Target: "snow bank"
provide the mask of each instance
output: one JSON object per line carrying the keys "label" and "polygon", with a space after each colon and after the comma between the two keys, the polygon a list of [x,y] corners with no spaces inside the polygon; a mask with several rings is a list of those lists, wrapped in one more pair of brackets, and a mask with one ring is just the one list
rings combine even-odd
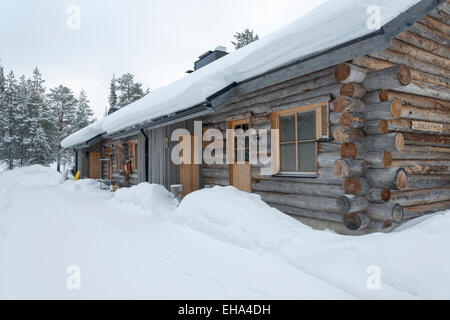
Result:
{"label": "snow bank", "polygon": [[62,175],[55,170],[51,168],[40,165],[33,165],[31,166],[25,167],[7,171],[0,172],[0,185],[11,186],[27,186],[50,185],[56,185],[62,183],[63,179]]}
{"label": "snow bank", "polygon": [[301,224],[296,220],[271,207],[261,200],[260,196],[240,191],[233,187],[215,187],[210,189],[204,189],[190,194],[184,198],[172,217],[173,221],[179,224],[187,225],[210,236],[230,243],[248,248],[266,248],[277,249],[286,241],[290,241],[291,234],[300,234],[312,230]]}
{"label": "snow bank", "polygon": [[158,219],[164,220],[169,218],[169,214],[177,207],[177,202],[173,195],[162,186],[157,184],[142,183],[138,185],[128,188],[123,188],[116,191],[114,195],[114,199],[122,203],[134,205],[142,209],[147,213]]}
{"label": "snow bank", "polygon": [[[191,227],[209,236],[235,245],[262,252],[271,253],[280,257],[297,268],[326,281],[359,298],[450,298],[450,257],[447,246],[450,241],[450,211],[429,216],[418,221],[412,221],[404,225],[402,230],[386,234],[373,234],[357,237],[343,236],[330,232],[313,230],[267,205],[256,195],[244,193],[232,187],[216,187],[192,193],[183,200],[173,215],[173,222]],[[378,266],[382,273],[383,291],[368,290],[366,283],[368,276],[366,271],[369,266]]]}
{"label": "snow bank", "polygon": [[151,92],[143,98],[68,137],[60,144],[65,148],[84,142],[104,132],[113,133],[134,125],[189,108],[205,101],[208,97],[235,82],[239,83],[243,81],[309,56],[332,48],[344,43],[369,34],[376,31],[367,27],[368,16],[367,9],[371,6],[378,6],[381,11],[381,25],[384,25],[421,0],[330,0],[322,4],[300,19],[276,32],[230,54],[196,71],[165,87],[160,88]]}

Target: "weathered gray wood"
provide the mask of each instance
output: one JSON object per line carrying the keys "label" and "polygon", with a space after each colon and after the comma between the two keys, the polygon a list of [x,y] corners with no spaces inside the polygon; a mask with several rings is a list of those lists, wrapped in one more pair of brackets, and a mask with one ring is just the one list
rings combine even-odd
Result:
{"label": "weathered gray wood", "polygon": [[265,180],[267,181],[262,180],[258,181],[254,181],[252,184],[252,189],[255,191],[272,192],[276,193],[293,194],[312,196],[316,196],[321,197],[321,196],[332,197],[339,197],[344,195],[344,192],[341,186],[337,185],[317,184],[313,185],[299,181],[284,182]]}
{"label": "weathered gray wood", "polygon": [[422,189],[435,188],[441,187],[450,186],[450,175],[432,175],[428,176],[420,175],[408,175],[408,186],[406,190]]}
{"label": "weathered gray wood", "polygon": [[423,204],[414,206],[410,206],[404,207],[404,219],[407,220],[425,215],[425,214],[429,214],[442,211],[447,210],[450,208],[450,201],[441,201],[443,202],[439,202],[428,204]]}
{"label": "weathered gray wood", "polygon": [[341,143],[351,142],[352,141],[361,138],[365,136],[363,130],[339,126],[334,126],[332,129],[334,139],[338,142]]}
{"label": "weathered gray wood", "polygon": [[369,120],[371,121],[366,121],[364,127],[364,132],[368,135],[374,135],[385,134],[389,133],[388,121],[386,120]]}
{"label": "weathered gray wood", "polygon": [[362,176],[364,175],[365,169],[363,163],[364,162],[360,160],[348,159],[341,159],[343,158],[336,160],[333,166],[333,171],[336,176],[340,178],[344,178]]}
{"label": "weathered gray wood", "polygon": [[401,205],[394,203],[386,203],[382,204],[376,203],[370,203],[365,211],[371,219],[375,220],[386,221],[386,220],[395,222],[399,223],[403,221],[404,215],[403,209]]}
{"label": "weathered gray wood", "polygon": [[343,184],[342,184],[344,192],[347,194],[360,195],[364,195],[368,193],[371,188],[369,184],[365,178],[361,177],[351,177],[346,179],[345,180]]}
{"label": "weathered gray wood", "polygon": [[367,136],[365,139],[365,144],[367,145],[367,149],[380,149],[390,151],[402,151],[405,145],[404,138],[402,133],[390,133],[392,134],[379,135]]}
{"label": "weathered gray wood", "polygon": [[357,99],[345,96],[338,96],[330,105],[331,110],[337,112],[357,112],[359,113],[365,110],[365,104],[359,99]]}
{"label": "weathered gray wood", "polygon": [[387,168],[383,169],[368,169],[366,172],[365,177],[370,186],[374,188],[404,190],[407,188],[407,183],[408,181],[406,171],[402,168]]}
{"label": "weathered gray wood", "polygon": [[338,65],[337,65],[334,70],[333,75],[336,80],[336,81],[344,83],[352,83],[350,82],[358,83],[362,83],[365,78],[367,74],[368,70],[348,63],[343,63]]}
{"label": "weathered gray wood", "polygon": [[273,207],[289,215],[305,217],[328,221],[343,223],[343,218],[342,214],[335,213],[316,210],[299,208],[291,207],[283,205],[268,203]]}
{"label": "weathered gray wood", "polygon": [[403,206],[409,206],[416,205],[425,204],[450,200],[450,187],[445,187],[441,188],[429,189],[406,191],[392,191],[391,201],[402,205]]}
{"label": "weathered gray wood", "polygon": [[366,229],[369,225],[371,220],[370,219],[367,215],[367,214],[359,212],[354,213],[346,214],[343,217],[345,226],[350,230],[354,230],[353,231]]}
{"label": "weathered gray wood", "polygon": [[320,152],[318,156],[318,163],[320,168],[332,168],[334,164],[337,159],[341,158],[339,153],[337,152]]}
{"label": "weathered gray wood", "polygon": [[352,83],[354,82],[350,83],[343,84],[340,90],[340,95],[359,99],[363,98],[367,91],[366,90],[364,86],[358,83]]}
{"label": "weathered gray wood", "polygon": [[373,203],[382,203],[389,202],[391,198],[391,191],[388,189],[379,189],[373,188],[372,190],[371,188],[367,194],[365,194],[366,199]]}
{"label": "weathered gray wood", "polygon": [[396,65],[392,67],[368,73],[365,79],[362,84],[367,91],[371,91],[381,89],[390,89],[394,88],[408,85],[411,81],[411,74],[409,68],[402,64],[400,65]]}
{"label": "weathered gray wood", "polygon": [[387,120],[392,119],[397,119],[401,117],[402,113],[402,106],[399,101],[393,100],[395,101],[390,101],[382,102],[377,104],[367,105],[363,113],[365,120],[376,120],[383,119]]}
{"label": "weathered gray wood", "polygon": [[356,196],[343,196],[338,199],[337,205],[339,210],[342,214],[346,214],[351,213],[364,211],[368,206],[368,202],[364,197]]}
{"label": "weathered gray wood", "polygon": [[254,192],[260,195],[263,201],[272,204],[282,205],[297,208],[317,210],[323,210],[329,212],[338,213],[342,213],[342,209],[339,208],[339,200],[336,198],[325,197],[323,196],[319,197],[299,195],[277,193],[258,191]]}

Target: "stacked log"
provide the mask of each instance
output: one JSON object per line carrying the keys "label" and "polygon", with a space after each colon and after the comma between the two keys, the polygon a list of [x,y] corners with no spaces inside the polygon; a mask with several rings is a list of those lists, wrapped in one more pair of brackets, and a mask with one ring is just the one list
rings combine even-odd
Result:
{"label": "stacked log", "polygon": [[[403,168],[395,167],[392,152],[402,152],[405,146],[405,140],[402,133],[389,131],[389,120],[395,120],[400,118],[404,112],[402,103],[398,99],[386,100],[380,100],[380,93],[382,89],[396,88],[400,86],[408,86],[411,82],[411,74],[409,68],[404,65],[394,65],[383,69],[370,72],[366,69],[346,63],[336,66],[334,73],[335,80],[342,81],[341,96],[335,99],[331,106],[333,112],[330,116],[330,121],[333,126],[334,139],[341,144],[339,158],[333,163],[333,172],[335,176],[344,180],[342,186],[345,197],[341,199],[342,203],[340,207],[344,217],[344,223],[350,230],[356,230],[368,227],[372,221],[378,221],[385,225],[402,222],[404,215],[402,205],[396,202],[392,195],[392,190],[405,190],[408,185],[407,172]],[[367,92],[372,92],[370,97],[364,99]]]}

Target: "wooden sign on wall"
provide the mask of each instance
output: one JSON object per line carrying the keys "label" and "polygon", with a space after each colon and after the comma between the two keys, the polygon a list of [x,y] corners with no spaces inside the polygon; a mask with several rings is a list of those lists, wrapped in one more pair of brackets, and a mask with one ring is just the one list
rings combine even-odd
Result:
{"label": "wooden sign on wall", "polygon": [[438,132],[443,132],[444,130],[444,126],[443,124],[427,122],[417,121],[412,121],[412,129],[415,130],[425,131]]}

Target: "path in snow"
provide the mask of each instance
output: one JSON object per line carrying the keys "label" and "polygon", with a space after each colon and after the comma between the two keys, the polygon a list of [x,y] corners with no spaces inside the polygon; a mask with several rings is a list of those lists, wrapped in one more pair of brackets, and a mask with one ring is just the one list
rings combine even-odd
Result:
{"label": "path in snow", "polygon": [[[181,299],[214,298],[222,299],[237,298],[241,299],[304,298],[352,298],[348,294],[314,277],[308,275],[272,255],[240,248],[208,237],[187,227],[165,222],[156,222],[134,207],[119,204],[111,199],[109,194],[101,193],[91,194],[81,190],[69,191],[57,186],[11,187],[8,193],[11,205],[0,219],[0,248],[1,252],[0,279],[0,298],[124,298]],[[81,291],[69,291],[66,286],[66,268],[71,265],[79,265],[81,269]]]}

